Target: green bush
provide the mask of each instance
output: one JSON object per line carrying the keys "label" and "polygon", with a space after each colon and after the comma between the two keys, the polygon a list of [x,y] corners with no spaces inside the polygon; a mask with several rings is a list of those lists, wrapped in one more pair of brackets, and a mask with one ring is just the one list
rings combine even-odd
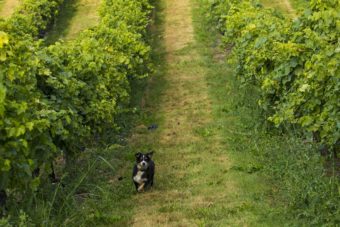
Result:
{"label": "green bush", "polygon": [[9,19],[5,21],[1,21],[0,26],[0,30],[2,30],[12,34],[13,35],[15,34],[19,36],[30,35],[34,37],[40,36],[45,32],[49,25],[53,23],[54,19],[58,15],[60,7],[65,0],[24,0],[22,4],[18,8]]}
{"label": "green bush", "polygon": [[31,37],[37,35],[38,30],[45,29],[50,17],[43,16],[33,24],[27,15],[27,21],[14,29],[9,29],[9,24],[13,27],[15,23],[5,22],[7,26],[0,26],[6,32],[0,32],[0,129],[1,134],[0,141],[2,145],[0,149],[0,190],[5,189],[10,196],[26,199],[31,197],[41,184],[42,174],[50,171],[50,164],[57,155],[64,154],[68,157],[75,158],[86,144],[87,140],[93,136],[101,134],[106,130],[113,130],[117,128],[116,117],[128,111],[129,97],[131,92],[130,81],[147,77],[152,67],[150,59],[150,48],[145,39],[151,7],[147,0],[104,0],[101,9],[101,17],[99,25],[83,32],[77,39],[66,43],[58,42],[54,45],[46,47]]}
{"label": "green bush", "polygon": [[[260,156],[265,170],[278,187],[276,197],[281,198],[287,209],[288,213],[300,220],[302,224],[332,226],[340,224],[340,209],[339,205],[340,195],[340,184],[335,172],[327,174],[321,158],[315,149],[318,145],[312,142],[311,134],[317,135],[319,143],[326,144],[330,147],[335,146],[339,142],[340,134],[340,113],[338,104],[340,77],[339,21],[340,3],[335,1],[311,1],[310,7],[299,17],[293,20],[285,17],[277,12],[264,8],[259,4],[253,1],[216,0],[211,5],[210,17],[222,34],[222,41],[226,47],[233,47],[229,57],[231,65],[236,68],[236,76],[246,99],[251,98],[247,94],[250,89],[259,93],[257,100],[261,113],[261,117],[290,132],[285,128],[295,129],[294,135],[276,137],[276,133],[254,129],[253,134],[255,138],[254,145],[258,150],[256,154]],[[295,138],[303,131],[304,138]],[[270,132],[270,141],[267,139]],[[241,151],[244,147],[236,149]],[[253,95],[250,100],[257,96]]]}
{"label": "green bush", "polygon": [[330,1],[311,1],[311,8],[294,21],[287,19],[275,12],[263,8],[258,4],[248,1],[235,2],[226,0],[221,0],[214,3],[213,10],[216,19],[225,25],[219,27],[224,35],[224,42],[229,45],[233,45],[233,60],[237,68],[237,72],[242,82],[255,84],[260,87],[262,95],[259,101],[260,105],[267,114],[269,120],[279,126],[288,123],[302,128],[306,131],[314,133],[320,137],[320,142],[333,146],[340,140],[340,108],[338,104],[340,77],[340,55],[338,38],[340,34],[339,23],[340,2]]}

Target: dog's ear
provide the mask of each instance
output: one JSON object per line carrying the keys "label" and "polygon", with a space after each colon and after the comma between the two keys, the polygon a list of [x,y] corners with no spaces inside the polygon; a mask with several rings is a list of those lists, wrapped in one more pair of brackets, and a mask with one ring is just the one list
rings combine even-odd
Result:
{"label": "dog's ear", "polygon": [[154,153],[154,151],[151,151],[145,155],[148,156],[149,158],[153,158],[152,157]]}
{"label": "dog's ear", "polygon": [[139,152],[135,154],[136,159],[138,160],[142,155],[142,154],[143,153]]}

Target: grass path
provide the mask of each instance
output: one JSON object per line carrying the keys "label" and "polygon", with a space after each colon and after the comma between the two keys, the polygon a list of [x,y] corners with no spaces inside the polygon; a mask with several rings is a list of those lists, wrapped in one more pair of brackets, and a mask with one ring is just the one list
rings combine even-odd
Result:
{"label": "grass path", "polygon": [[291,3],[290,0],[261,0],[261,1],[266,7],[270,7],[275,8],[291,16],[292,17],[296,17],[296,12]]}
{"label": "grass path", "polygon": [[[155,158],[156,164],[156,185],[152,191],[136,195],[128,202],[133,210],[133,215],[125,224],[129,226],[245,226],[268,221],[263,221],[264,215],[269,208],[268,201],[261,198],[266,188],[264,181],[256,174],[250,174],[232,170],[240,159],[247,166],[247,154],[242,157],[231,155],[225,136],[225,130],[231,130],[234,118],[221,114],[228,92],[225,86],[226,82],[221,73],[227,75],[231,73],[219,59],[219,54],[203,40],[208,31],[202,31],[201,24],[200,7],[207,2],[203,1],[199,7],[198,1],[182,0],[166,0],[163,38],[165,46],[166,71],[164,77],[164,86],[156,105],[148,106],[150,112],[156,113],[160,129],[154,133],[140,132],[134,133],[129,142],[134,150],[146,147],[150,147],[156,150]],[[150,88],[160,86],[157,81],[150,84]],[[146,103],[154,103],[151,97]]]}
{"label": "grass path", "polygon": [[[136,196],[135,200],[137,208],[132,222],[133,226],[178,225],[188,226],[195,223],[194,217],[190,217],[190,213],[196,209],[211,206],[213,202],[224,196],[216,191],[214,197],[207,186],[208,181],[217,177],[222,181],[225,176],[218,176],[220,171],[227,170],[231,163],[226,155],[213,155],[212,153],[220,153],[222,149],[217,135],[210,139],[209,143],[200,136],[200,129],[204,133],[204,128],[212,122],[211,108],[205,76],[205,68],[199,65],[201,58],[195,46],[193,27],[191,19],[191,4],[189,0],[173,0],[167,2],[166,8],[165,31],[164,37],[166,48],[167,71],[166,80],[167,88],[162,95],[161,106],[157,113],[165,119],[160,126],[162,131],[153,138],[147,135],[132,140],[134,144],[147,141],[156,149],[157,177],[157,187],[151,192]],[[233,188],[233,183],[229,181],[227,185],[221,184],[223,188]],[[144,201],[152,201],[147,203]]]}
{"label": "grass path", "polygon": [[302,0],[290,0],[291,6],[292,4],[293,9],[295,9],[295,11],[303,11],[310,6],[310,1]]}
{"label": "grass path", "polygon": [[0,17],[2,18],[6,18],[10,17],[17,7],[21,2],[21,0],[0,0]]}
{"label": "grass path", "polygon": [[289,13],[294,13],[294,10],[289,0],[285,0],[283,1],[285,6],[285,7]]}
{"label": "grass path", "polygon": [[47,35],[47,43],[53,43],[60,39],[69,40],[73,39],[82,31],[86,29],[96,25],[99,21],[99,16],[98,12],[101,1],[99,0],[67,0],[64,4],[57,19],[56,25],[54,27]]}

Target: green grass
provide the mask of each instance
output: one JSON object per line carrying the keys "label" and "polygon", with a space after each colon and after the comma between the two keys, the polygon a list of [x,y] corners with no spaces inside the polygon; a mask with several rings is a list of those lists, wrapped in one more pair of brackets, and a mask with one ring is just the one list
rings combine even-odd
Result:
{"label": "green grass", "polygon": [[264,6],[268,8],[272,8],[281,12],[282,13],[291,17],[295,17],[296,15],[295,8],[292,7],[291,2],[290,0],[260,0],[260,1]]}
{"label": "green grass", "polygon": [[308,7],[310,3],[310,0],[290,0],[292,5],[295,8],[293,9],[299,10],[303,10],[307,8],[305,7]]}
{"label": "green grass", "polygon": [[93,0],[67,0],[63,5],[58,16],[54,25],[47,35],[46,39],[46,43],[51,44],[61,39],[66,40],[71,40],[77,37],[80,32],[84,30],[92,27],[98,24],[99,18],[98,12],[101,1]]}
{"label": "green grass", "polygon": [[52,29],[48,32],[46,37],[46,41],[48,44],[52,44],[66,36],[71,22],[71,18],[75,17],[76,15],[76,8],[75,4],[77,0],[72,0],[68,1],[65,1],[60,10],[60,12]]}
{"label": "green grass", "polygon": [[[205,210],[199,213],[204,217],[206,226],[238,226],[242,225],[257,226],[282,226],[284,222],[284,218],[282,204],[275,204],[271,194],[274,187],[269,178],[263,172],[263,165],[255,153],[251,152],[257,149],[256,144],[250,143],[254,138],[256,132],[251,130],[256,122],[253,115],[255,113],[249,109],[256,100],[256,96],[248,96],[244,99],[246,95],[254,92],[241,90],[234,74],[232,65],[226,64],[227,54],[223,52],[219,45],[219,38],[216,32],[204,18],[206,11],[203,7],[208,5],[208,1],[200,0],[199,7],[195,11],[197,38],[199,40],[201,56],[204,56],[203,61],[207,69],[207,80],[209,87],[210,96],[213,101],[212,110],[213,108],[214,122],[211,128],[217,129],[227,147],[225,153],[232,161],[232,165],[229,169],[229,178],[234,180],[238,186],[238,191],[233,199],[228,202],[235,204],[229,208],[222,204]],[[224,221],[214,223],[214,219]],[[271,137],[265,139],[272,141]]]}
{"label": "green grass", "polygon": [[266,7],[275,9],[281,12],[286,15],[291,16],[289,17],[294,17],[309,6],[310,0],[287,0],[288,3],[285,3],[284,0],[260,0],[261,3]]}

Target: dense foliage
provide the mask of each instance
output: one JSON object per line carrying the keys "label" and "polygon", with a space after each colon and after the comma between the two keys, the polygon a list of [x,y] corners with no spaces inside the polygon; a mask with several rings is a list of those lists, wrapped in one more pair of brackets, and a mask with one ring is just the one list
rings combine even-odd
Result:
{"label": "dense foliage", "polygon": [[27,1],[11,19],[0,24],[0,31],[0,103],[0,190],[6,190],[7,194],[12,195],[25,193],[28,195],[39,187],[42,175],[50,170],[50,164],[57,155],[64,154],[71,157],[80,152],[88,139],[108,129],[112,130],[116,128],[116,116],[126,111],[131,91],[130,86],[130,80],[146,77],[151,69],[150,58],[150,48],[145,40],[146,28],[149,22],[150,4],[147,0],[103,0],[100,12],[100,23],[95,27],[85,31],[76,39],[67,43],[61,42],[45,47],[42,42],[36,39],[38,33],[46,28],[52,19],[57,13],[57,7],[62,1]]}
{"label": "dense foliage", "polygon": [[59,9],[62,4],[65,0],[24,0],[22,4],[18,8],[12,16],[6,21],[1,21],[0,26],[1,30],[4,30],[10,33],[23,36],[28,34],[34,37],[40,36],[44,34],[49,25],[53,24],[54,20],[59,13]]}
{"label": "dense foliage", "polygon": [[224,42],[233,46],[233,60],[237,66],[237,73],[243,82],[255,84],[261,89],[262,96],[258,103],[267,114],[268,119],[278,126],[288,123],[302,128],[306,131],[313,133],[319,142],[333,146],[339,142],[340,134],[340,108],[338,100],[340,96],[340,45],[339,41],[340,31],[340,3],[336,1],[311,1],[311,6],[303,15],[293,21],[271,10],[263,9],[261,5],[248,1],[219,0],[214,2],[213,16],[219,23],[219,27],[224,36]]}
{"label": "dense foliage", "polygon": [[[268,120],[279,126],[293,125],[306,135],[314,134],[314,140],[334,148],[339,141],[340,117],[338,100],[339,96],[340,74],[340,45],[339,41],[340,33],[340,3],[335,1],[311,1],[310,7],[299,17],[295,19],[286,18],[278,12],[269,9],[265,9],[259,4],[252,1],[222,0],[217,0],[212,3],[210,14],[213,21],[223,35],[222,39],[226,48],[231,50],[230,61],[231,65],[236,67],[236,74],[244,92],[259,93],[258,105]],[[270,139],[278,143],[266,142],[258,131],[254,130],[255,138],[260,137],[254,142],[265,170],[275,182],[278,187],[275,192],[279,191],[287,210],[304,225],[329,226],[337,226],[340,222],[340,209],[339,205],[340,193],[339,181],[334,168],[330,169],[331,164],[322,165],[319,155],[314,151],[314,144],[307,140],[303,140],[285,135],[277,138],[273,135]],[[249,98],[249,94],[244,94],[247,99],[255,99],[256,95]],[[243,149],[248,140],[238,145]]]}

